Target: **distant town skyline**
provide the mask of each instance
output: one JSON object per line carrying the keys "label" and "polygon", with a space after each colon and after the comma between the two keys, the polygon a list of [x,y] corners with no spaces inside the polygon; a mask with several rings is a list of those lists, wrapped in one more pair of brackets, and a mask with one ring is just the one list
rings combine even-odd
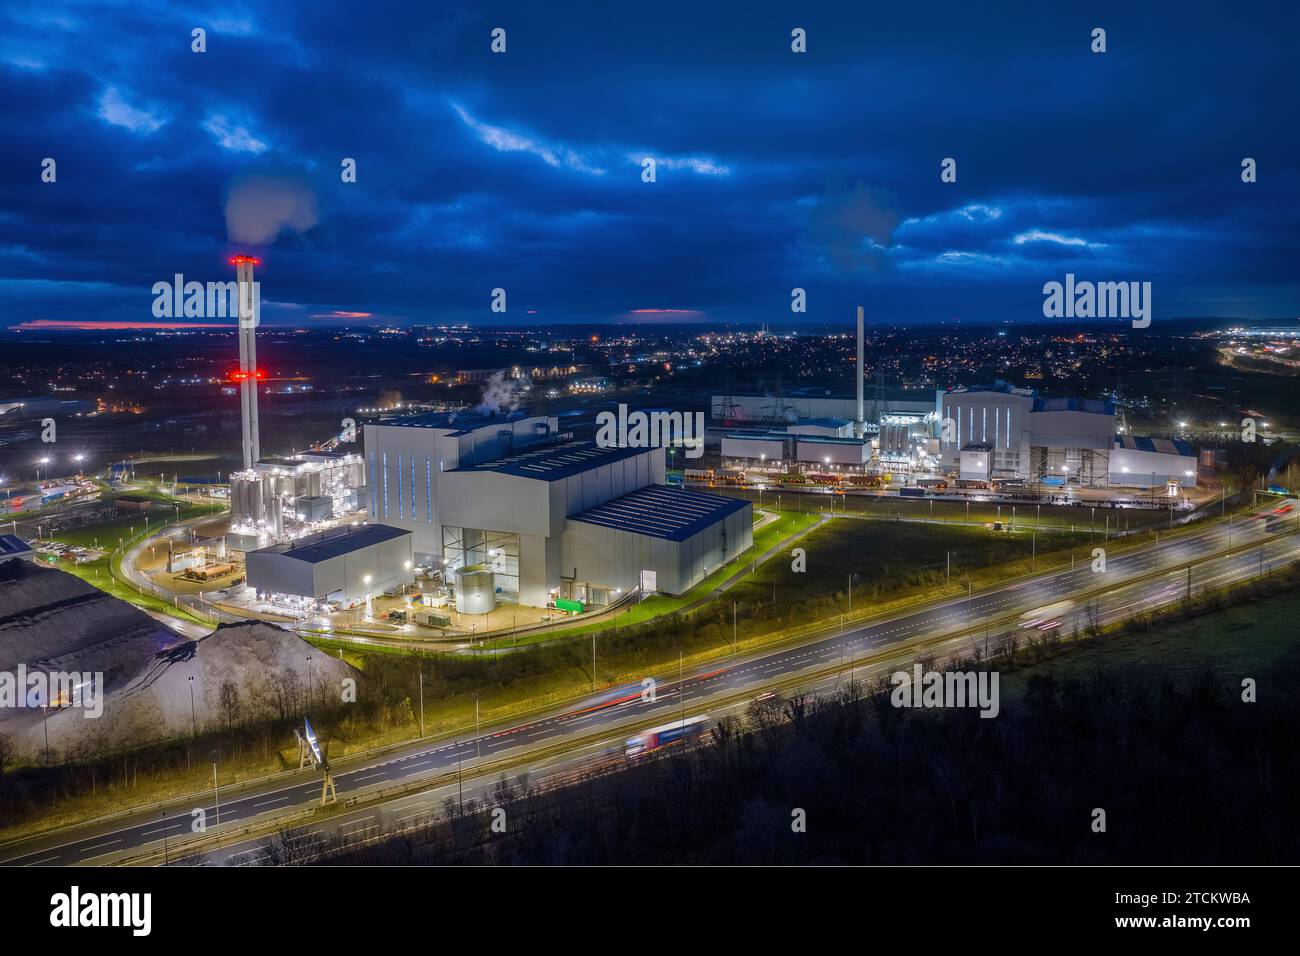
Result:
{"label": "distant town skyline", "polygon": [[[1152,327],[1181,315],[1287,321],[1299,314],[1300,154],[1292,92],[1300,77],[1289,43],[1300,16],[1289,5],[1248,19],[1208,2],[1135,10],[1111,3],[1061,15],[1026,1],[978,11],[953,2],[911,11],[833,2],[806,13],[777,4],[629,7],[614,19],[521,4],[492,10],[390,2],[277,7],[235,2],[213,7],[150,3],[83,5],[55,3],[0,12],[0,114],[7,147],[0,156],[0,327],[208,323],[209,319],[152,316],[155,282],[232,280],[231,253],[258,253],[267,325],[675,323],[847,324],[859,302],[873,322],[1043,323],[1043,285],[1073,274],[1094,282],[1150,282]],[[794,288],[806,290],[807,312],[790,312]],[[806,30],[807,53],[792,52],[792,29]],[[944,159],[956,159],[956,182],[940,181]],[[493,289],[505,289],[506,312],[491,312]],[[1243,159],[1256,161],[1257,182],[1242,182]],[[491,52],[493,29],[505,29],[505,53]],[[1106,52],[1091,51],[1096,27],[1106,29]],[[655,182],[643,182],[644,159],[655,159]],[[203,28],[205,52],[192,51],[194,29]],[[56,160],[54,182],[43,181],[44,160]],[[345,160],[356,161],[356,182],[345,182]]]}

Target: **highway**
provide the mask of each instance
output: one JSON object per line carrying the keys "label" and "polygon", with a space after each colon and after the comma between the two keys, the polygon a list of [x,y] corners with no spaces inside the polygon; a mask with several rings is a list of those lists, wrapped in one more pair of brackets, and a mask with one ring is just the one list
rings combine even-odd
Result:
{"label": "highway", "polygon": [[[1093,618],[1102,624],[1272,570],[1300,559],[1300,514],[1295,502],[1273,502],[1293,510],[1279,518],[1240,517],[1124,553],[1111,553],[1105,572],[1095,572],[1090,564],[1041,574],[908,609],[884,618],[823,629],[791,643],[677,672],[656,675],[654,700],[643,699],[641,681],[627,683],[517,723],[485,726],[476,737],[472,729],[461,739],[417,740],[383,754],[337,761],[334,774],[340,802],[374,793],[384,800],[313,823],[299,815],[320,800],[320,774],[310,771],[291,772],[220,794],[220,825],[231,844],[207,852],[199,862],[209,864],[259,863],[261,839],[242,839],[241,829],[251,824],[277,826],[282,815],[299,814],[288,822],[353,837],[415,823],[441,808],[443,799],[477,796],[494,786],[508,760],[510,780],[526,769],[532,783],[551,775],[569,773],[589,761],[616,759],[632,731],[687,715],[738,712],[765,690],[821,692],[852,676],[862,680],[906,667],[915,658],[967,654],[1010,629],[1028,638],[1056,629],[1067,632]],[[203,809],[209,828],[217,826],[217,802],[210,791],[192,799],[64,829],[0,847],[0,865],[109,864],[154,852],[161,863],[166,840],[172,862],[191,833],[191,812]],[[381,795],[377,792],[409,783],[411,792]],[[1059,606],[1049,614],[1035,612],[1050,605]]]}

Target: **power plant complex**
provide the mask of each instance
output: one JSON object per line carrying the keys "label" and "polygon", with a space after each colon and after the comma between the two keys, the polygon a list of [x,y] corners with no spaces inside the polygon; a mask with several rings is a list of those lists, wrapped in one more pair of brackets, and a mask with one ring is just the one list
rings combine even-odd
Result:
{"label": "power plant complex", "polygon": [[1165,488],[1172,494],[1196,484],[1197,450],[1181,439],[1131,436],[1113,402],[1101,399],[1041,397],[1037,391],[1001,382],[936,390],[933,399],[885,400],[882,386],[868,408],[865,396],[863,309],[857,309],[856,387],[854,396],[802,393],[786,396],[714,394],[711,404],[712,419],[722,426],[721,455],[724,468],[844,472],[869,477],[953,479],[970,487],[1015,483],[1062,487]]}
{"label": "power plant complex", "polygon": [[[255,258],[237,256],[240,297],[240,381],[244,467],[231,477],[231,549],[246,553],[247,585],[267,601],[323,612],[371,606],[376,597],[419,592],[438,608],[429,622],[446,623],[444,608],[471,615],[491,614],[498,605],[571,610],[612,605],[634,594],[682,594],[753,545],[753,507],[746,500],[670,486],[665,446],[632,447],[577,438],[554,416],[471,410],[381,417],[338,435],[325,446],[289,457],[261,458],[257,408]],[[1004,382],[938,390],[931,399],[885,400],[881,381],[869,403],[865,394],[863,312],[857,310],[856,384],[852,395],[713,396],[712,418],[723,425],[719,448],[722,468],[762,473],[861,477],[866,484],[953,481],[966,490],[1035,484],[1052,488],[1117,486],[1177,490],[1195,485],[1196,453],[1182,441],[1128,436],[1112,402],[1099,399],[1047,398]]]}

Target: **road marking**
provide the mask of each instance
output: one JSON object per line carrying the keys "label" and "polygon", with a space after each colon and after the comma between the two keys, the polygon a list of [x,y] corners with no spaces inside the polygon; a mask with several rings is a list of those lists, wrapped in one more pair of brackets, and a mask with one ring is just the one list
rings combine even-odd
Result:
{"label": "road marking", "polygon": [[83,854],[90,851],[115,844],[121,843],[122,839],[116,839],[108,842],[85,848],[85,849],[81,851]]}

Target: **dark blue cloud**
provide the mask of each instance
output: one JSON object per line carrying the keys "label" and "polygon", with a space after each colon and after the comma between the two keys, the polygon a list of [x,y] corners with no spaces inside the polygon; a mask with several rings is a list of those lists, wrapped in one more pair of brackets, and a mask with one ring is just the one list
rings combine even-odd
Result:
{"label": "dark blue cloud", "polygon": [[[1249,16],[1219,4],[962,4],[820,4],[810,12],[779,3],[454,6],[382,2],[10,5],[0,16],[0,237],[0,325],[36,319],[147,319],[156,280],[228,278],[225,197],[248,176],[289,177],[314,193],[318,216],[260,249],[269,322],[345,312],[416,322],[500,320],[487,310],[492,288],[507,288],[512,319],[551,322],[618,319],[638,309],[693,310],[725,320],[786,321],[791,287],[809,289],[809,320],[842,320],[860,300],[882,321],[1036,319],[1044,282],[1064,274],[1153,281],[1157,315],[1294,316],[1300,243],[1296,60],[1289,47],[1300,17],[1290,3],[1251,6]],[[1259,183],[1243,185],[1238,170],[1243,156],[1259,160]],[[509,52],[491,55],[489,32],[505,27]],[[809,53],[790,53],[789,33],[806,28]],[[958,182],[940,183],[939,162],[957,158]],[[1109,51],[1091,54],[1089,32],[1105,27]],[[58,160],[58,183],[40,182],[42,158]],[[192,28],[207,29],[208,52],[190,53]],[[357,160],[358,182],[340,182],[342,158]],[[641,182],[641,159],[657,159],[657,183]]]}

